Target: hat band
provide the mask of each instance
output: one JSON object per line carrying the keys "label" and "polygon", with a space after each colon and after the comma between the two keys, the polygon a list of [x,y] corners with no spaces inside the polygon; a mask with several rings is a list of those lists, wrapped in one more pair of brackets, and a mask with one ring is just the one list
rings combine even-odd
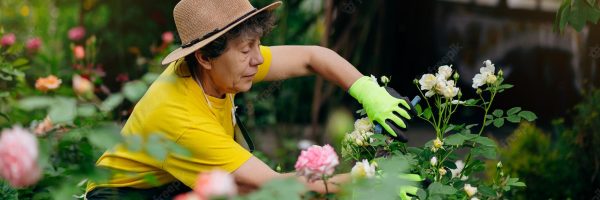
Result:
{"label": "hat band", "polygon": [[257,11],[257,10],[255,7],[254,9],[245,14],[237,19],[233,21],[224,27],[220,29],[218,28],[210,32],[199,38],[195,39],[190,42],[186,44],[181,45],[182,48],[185,48],[190,47],[201,41],[214,35],[222,30],[226,29],[234,24]]}

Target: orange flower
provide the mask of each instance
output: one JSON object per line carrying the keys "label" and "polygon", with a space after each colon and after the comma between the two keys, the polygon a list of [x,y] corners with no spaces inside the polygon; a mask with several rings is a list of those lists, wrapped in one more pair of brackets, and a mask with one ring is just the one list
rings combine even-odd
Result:
{"label": "orange flower", "polygon": [[58,88],[62,82],[62,80],[53,75],[49,75],[48,77],[43,78],[39,78],[36,80],[35,87],[38,90],[43,92],[47,92],[49,90],[53,90]]}
{"label": "orange flower", "polygon": [[46,118],[35,127],[34,133],[38,136],[44,136],[48,131],[52,130],[53,126],[52,121],[48,115]]}
{"label": "orange flower", "polygon": [[85,58],[85,48],[82,46],[78,45],[76,46],[75,46],[73,50],[74,52],[74,57],[78,60],[83,60],[81,59]]}

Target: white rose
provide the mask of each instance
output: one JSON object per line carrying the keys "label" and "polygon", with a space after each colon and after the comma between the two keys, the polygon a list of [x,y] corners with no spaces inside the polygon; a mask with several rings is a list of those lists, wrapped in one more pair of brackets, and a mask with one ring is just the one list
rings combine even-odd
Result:
{"label": "white rose", "polygon": [[442,66],[441,65],[438,69],[438,73],[437,74],[442,76],[443,77],[445,78],[443,79],[448,79],[452,74],[452,68],[450,66],[446,65]]}
{"label": "white rose", "polygon": [[[458,160],[454,162],[457,167],[456,169],[450,169],[450,170],[452,174],[452,178],[456,178],[459,177],[460,174],[464,168],[465,165],[463,161],[462,160]],[[468,177],[463,175],[461,179],[463,181],[468,179]]]}
{"label": "white rose", "polygon": [[359,132],[359,133],[363,133],[366,132],[371,131],[374,125],[373,124],[369,119],[368,117],[363,117],[365,118],[358,119],[355,121],[354,126],[355,130]]}
{"label": "white rose", "polygon": [[455,85],[455,84],[453,80],[448,80],[450,81],[439,82],[436,86],[436,91],[441,94],[445,97],[450,99],[451,98],[455,97],[458,93],[459,92],[459,88],[458,87],[454,87]]}
{"label": "white rose", "polygon": [[369,164],[367,160],[363,158],[362,162],[357,162],[351,171],[351,176],[355,178],[373,178],[375,175],[375,165],[373,164]]}
{"label": "white rose", "polygon": [[436,166],[437,162],[437,158],[435,156],[431,158],[430,163],[432,166]]}
{"label": "white rose", "polygon": [[473,187],[469,184],[465,184],[464,186],[464,190],[467,194],[470,197],[476,194],[477,192],[477,187]]}
{"label": "white rose", "polygon": [[495,65],[489,60],[484,61],[483,63],[487,69],[491,69],[492,70],[492,72],[491,70],[492,74],[495,68]]}
{"label": "white rose", "polygon": [[424,74],[419,81],[421,91],[422,90],[430,90],[436,85],[437,81],[436,76],[435,76],[431,74]]}
{"label": "white rose", "polygon": [[487,82],[487,74],[483,75],[484,74],[476,74],[474,78],[472,79],[473,81],[472,87],[476,89],[483,85]]}
{"label": "white rose", "polygon": [[425,93],[426,98],[427,97],[430,97],[434,95],[436,93],[432,90],[428,91]]}

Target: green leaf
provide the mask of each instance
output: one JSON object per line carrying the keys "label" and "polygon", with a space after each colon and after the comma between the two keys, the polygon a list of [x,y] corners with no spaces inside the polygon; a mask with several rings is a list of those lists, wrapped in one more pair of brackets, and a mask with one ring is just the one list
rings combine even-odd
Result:
{"label": "green leaf", "polygon": [[431,118],[432,114],[432,110],[429,106],[428,109],[427,107],[423,113],[424,118],[429,120]]}
{"label": "green leaf", "polygon": [[480,155],[486,158],[491,159],[495,159],[497,154],[497,151],[495,147],[485,146],[476,146],[472,151],[473,155],[478,156],[476,155]]}
{"label": "green leaf", "polygon": [[453,146],[462,145],[467,138],[464,135],[460,134],[454,134],[450,136],[445,138],[444,140],[444,144]]}
{"label": "green leaf", "polygon": [[507,111],[507,115],[509,116],[517,114],[518,112],[522,110],[521,107],[514,107],[512,108]]}
{"label": "green leaf", "polygon": [[487,120],[484,124],[484,126],[488,126],[493,122],[495,121],[493,120]]}
{"label": "green leaf", "polygon": [[429,184],[428,190],[430,194],[446,194],[448,195],[456,193],[457,190],[456,189],[452,187],[447,185],[443,185],[442,183],[438,182],[433,182],[430,186]]}
{"label": "green leaf", "polygon": [[488,114],[487,116],[486,114],[486,119],[490,119],[490,120],[494,118],[493,116]]}
{"label": "green leaf", "polygon": [[526,120],[531,122],[532,121],[533,121],[537,119],[537,115],[534,113],[530,111],[521,111],[518,115]]}
{"label": "green leaf", "polygon": [[58,97],[56,97],[49,109],[48,114],[53,123],[71,123],[75,118],[77,114],[76,100],[74,98]]}
{"label": "green leaf", "polygon": [[29,111],[37,109],[42,109],[46,108],[52,104],[54,100],[53,98],[49,97],[39,96],[35,96],[37,97],[30,97],[20,100],[18,104],[18,107],[24,110]]}
{"label": "green leaf", "polygon": [[504,118],[499,118],[495,119],[493,123],[495,127],[499,128],[503,126],[504,124]]}
{"label": "green leaf", "polygon": [[123,87],[122,92],[125,97],[130,101],[133,102],[137,102],[145,93],[148,88],[148,86],[145,82],[139,81],[133,81],[126,83]]}
{"label": "green leaf", "polygon": [[494,116],[497,117],[502,117],[504,113],[503,110],[499,109],[496,109],[493,113]]}
{"label": "green leaf", "polygon": [[476,104],[480,101],[475,99],[474,99],[470,99],[466,101],[465,104],[466,105],[471,106],[478,105]]}
{"label": "green leaf", "polygon": [[483,195],[487,197],[494,197],[496,196],[496,192],[491,188],[488,186],[481,184],[483,185],[479,185],[478,189],[478,193],[479,192]]}
{"label": "green leaf", "polygon": [[149,85],[153,83],[159,76],[159,74],[153,73],[148,73],[146,74],[142,77],[142,80]]}
{"label": "green leaf", "polygon": [[26,64],[30,62],[26,59],[24,58],[20,58],[12,62],[12,66],[14,67],[18,67]]}
{"label": "green leaf", "polygon": [[140,135],[136,134],[131,134],[133,135],[128,135],[124,137],[125,141],[125,143],[129,151],[134,152],[138,152],[142,150],[142,138]]}
{"label": "green leaf", "polygon": [[521,117],[517,115],[511,115],[507,117],[507,120],[513,123],[519,123],[521,121]]}
{"label": "green leaf", "polygon": [[372,146],[383,146],[387,144],[385,141],[386,141],[386,137],[384,135],[380,134],[374,134],[370,136],[370,138],[374,138],[376,140],[373,142],[369,144]]}
{"label": "green leaf", "polygon": [[174,142],[170,141],[169,140],[168,146],[169,150],[175,154],[176,154],[179,156],[187,157],[191,157],[192,155],[192,154],[189,150],[178,144]]}
{"label": "green leaf", "polygon": [[159,180],[158,181],[157,177],[151,174],[145,174],[143,178],[146,183],[148,183],[153,186],[160,186],[161,184]]}
{"label": "green leaf", "polygon": [[77,114],[78,116],[87,117],[91,117],[95,115],[97,110],[95,106],[91,104],[83,104],[85,105],[80,105],[77,109]]}
{"label": "green leaf", "polygon": [[421,115],[422,113],[422,106],[421,108],[420,104],[418,104],[414,106],[415,110],[417,114],[417,115]]}
{"label": "green leaf", "polygon": [[417,190],[417,195],[419,199],[424,200],[427,198],[427,194],[426,191],[420,188]]}
{"label": "green leaf", "polygon": [[497,147],[496,142],[486,137],[482,136],[478,136],[471,141],[473,141],[480,144],[484,146],[493,147]]}
{"label": "green leaf", "polygon": [[106,124],[100,126],[96,128],[96,130],[88,134],[87,136],[91,144],[102,149],[109,149],[120,142],[122,139],[120,133],[120,128],[117,126],[113,124]]}
{"label": "green leaf", "polygon": [[107,112],[111,111],[121,104],[123,102],[124,98],[122,94],[118,93],[114,94],[112,94],[105,99],[100,106],[100,109],[105,112]]}
{"label": "green leaf", "polygon": [[524,187],[526,186],[525,183],[521,182],[520,183],[518,178],[508,178],[507,185],[511,186]]}
{"label": "green leaf", "polygon": [[163,141],[163,137],[161,135],[157,134],[153,134],[148,137],[148,142],[145,144],[146,152],[151,156],[157,160],[162,161],[166,159],[168,152],[168,148],[167,150],[166,146]]}
{"label": "green leaf", "polygon": [[503,84],[499,86],[499,88],[500,90],[509,89],[515,86],[511,84]]}

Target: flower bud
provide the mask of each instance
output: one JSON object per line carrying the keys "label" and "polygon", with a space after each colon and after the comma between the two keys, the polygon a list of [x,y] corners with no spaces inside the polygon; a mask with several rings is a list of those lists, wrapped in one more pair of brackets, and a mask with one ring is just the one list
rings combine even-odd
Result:
{"label": "flower bud", "polygon": [[448,172],[443,168],[439,168],[439,170],[438,170],[440,175],[443,176]]}
{"label": "flower bud", "polygon": [[503,166],[501,161],[500,160],[497,164],[497,168],[502,168],[502,166]]}
{"label": "flower bud", "polygon": [[381,82],[384,84],[388,84],[390,82],[390,78],[386,77],[388,76],[383,76],[381,77],[380,78]]}
{"label": "flower bud", "polygon": [[476,91],[476,94],[481,94],[482,92],[482,91],[479,87]]}
{"label": "flower bud", "polygon": [[461,90],[459,90],[457,95],[458,95],[459,98],[462,97],[462,93]]}
{"label": "flower bud", "polygon": [[501,68],[498,73],[498,76],[503,77],[503,71]]}
{"label": "flower bud", "polygon": [[431,158],[430,163],[432,166],[436,166],[437,164],[437,159],[435,156]]}
{"label": "flower bud", "polygon": [[418,79],[414,79],[413,82],[414,84],[418,85],[419,84],[419,80]]}
{"label": "flower bud", "polygon": [[454,79],[456,80],[460,77],[458,73],[456,71],[453,76]]}

